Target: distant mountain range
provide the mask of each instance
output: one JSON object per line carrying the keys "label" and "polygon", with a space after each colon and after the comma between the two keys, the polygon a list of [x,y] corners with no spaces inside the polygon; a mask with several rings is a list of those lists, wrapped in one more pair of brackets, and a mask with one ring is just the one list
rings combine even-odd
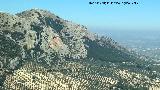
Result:
{"label": "distant mountain range", "polygon": [[63,19],[48,11],[39,9],[32,9],[30,10],[21,12],[13,15],[6,13],[0,13],[0,78],[0,89],[3,90],[148,90],[159,89],[160,84],[160,67],[157,62],[151,61],[146,56],[142,56],[139,54],[122,46],[112,39],[106,36],[100,36],[96,34],[89,32],[85,26],[73,23],[73,22]]}

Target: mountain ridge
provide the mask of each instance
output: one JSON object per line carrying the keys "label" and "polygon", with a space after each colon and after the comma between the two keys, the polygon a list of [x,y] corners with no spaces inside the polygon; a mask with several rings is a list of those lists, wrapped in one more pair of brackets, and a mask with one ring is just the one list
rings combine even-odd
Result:
{"label": "mountain ridge", "polygon": [[[0,83],[1,87],[8,90],[17,88],[20,89],[24,88],[27,90],[40,90],[39,86],[42,86],[43,90],[48,90],[58,88],[57,90],[70,90],[70,88],[77,90],[83,87],[85,90],[133,90],[135,89],[144,90],[151,87],[154,83],[153,87],[157,85],[156,78],[160,76],[158,69],[156,73],[152,73],[158,66],[154,67],[152,71],[152,66],[147,66],[153,63],[146,61],[144,57],[139,56],[133,52],[131,52],[125,48],[121,46],[116,42],[109,37],[99,36],[87,31],[87,29],[85,26],[73,23],[69,21],[63,19],[48,11],[39,9],[32,9],[13,15],[5,13],[0,13],[0,52],[0,61],[1,69],[0,78],[3,82]],[[56,78],[55,85],[49,86],[49,76]],[[72,85],[72,82],[78,82],[77,86]],[[70,81],[62,82],[61,80],[63,78]],[[88,84],[84,87],[83,86],[84,82]],[[33,85],[39,84],[37,86],[29,87]],[[135,79],[135,82],[130,80]],[[16,83],[12,85],[13,81]],[[46,77],[46,81],[43,77]],[[58,75],[63,77],[56,76]],[[51,82],[54,80],[53,78]],[[45,82],[41,82],[41,80]]]}

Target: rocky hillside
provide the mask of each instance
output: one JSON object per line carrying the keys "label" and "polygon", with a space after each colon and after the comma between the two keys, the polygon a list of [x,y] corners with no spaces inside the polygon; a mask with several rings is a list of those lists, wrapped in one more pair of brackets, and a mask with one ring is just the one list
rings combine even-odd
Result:
{"label": "rocky hillside", "polygon": [[159,79],[160,75],[159,74],[160,70],[158,64],[156,67],[153,62],[146,61],[146,58],[138,55],[133,52],[129,51],[121,46],[115,41],[108,37],[101,37],[88,31],[86,27],[63,19],[55,15],[48,11],[37,9],[33,9],[26,11],[13,15],[6,13],[0,13],[0,89],[9,90],[148,90],[154,88],[159,88]]}

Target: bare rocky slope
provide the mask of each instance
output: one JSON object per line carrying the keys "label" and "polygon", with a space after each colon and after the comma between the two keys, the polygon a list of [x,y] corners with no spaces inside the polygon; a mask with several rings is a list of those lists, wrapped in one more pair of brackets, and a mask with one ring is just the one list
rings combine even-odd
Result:
{"label": "bare rocky slope", "polygon": [[74,23],[63,19],[45,10],[35,9],[30,10],[26,11],[13,15],[6,13],[0,13],[0,89],[9,90],[148,90],[157,89],[158,90],[160,81],[159,80],[159,65],[155,66],[153,62],[146,61],[146,57],[138,55],[133,52],[129,51],[121,46],[116,42],[109,37],[99,36],[95,34],[90,33],[85,26]]}

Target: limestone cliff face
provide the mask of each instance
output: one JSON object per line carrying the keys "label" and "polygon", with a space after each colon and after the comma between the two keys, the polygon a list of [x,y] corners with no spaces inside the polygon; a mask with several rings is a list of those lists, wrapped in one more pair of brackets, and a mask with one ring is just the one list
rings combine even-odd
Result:
{"label": "limestone cliff face", "polygon": [[50,62],[53,57],[49,57],[53,54],[56,54],[58,58],[59,57],[66,57],[76,59],[84,58],[87,56],[87,52],[84,46],[84,41],[83,36],[85,35],[86,29],[85,27],[75,24],[70,23],[72,22],[66,21],[51,13],[47,11],[41,10],[37,10],[33,9],[31,10],[22,12],[15,15],[12,15],[4,13],[0,13],[0,27],[1,47],[1,57],[5,57],[15,59],[15,58],[28,59],[36,59],[40,62],[44,61],[45,58],[48,63]]}

